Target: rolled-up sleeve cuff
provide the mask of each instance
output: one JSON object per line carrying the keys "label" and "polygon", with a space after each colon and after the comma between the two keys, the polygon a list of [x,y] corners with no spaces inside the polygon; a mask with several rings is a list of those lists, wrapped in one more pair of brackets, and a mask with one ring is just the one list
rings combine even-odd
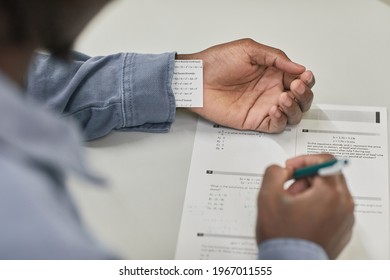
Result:
{"label": "rolled-up sleeve cuff", "polygon": [[285,260],[289,259],[294,260],[327,260],[328,256],[322,247],[317,244],[313,242],[301,239],[287,238],[274,238],[260,243],[259,248],[258,258],[264,260]]}
{"label": "rolled-up sleeve cuff", "polygon": [[168,132],[174,119],[176,109],[174,96],[172,91],[171,84],[173,74],[175,53],[153,54],[144,54],[130,53],[125,56],[124,63],[123,74],[122,104],[123,126],[122,130],[133,130],[151,132]]}

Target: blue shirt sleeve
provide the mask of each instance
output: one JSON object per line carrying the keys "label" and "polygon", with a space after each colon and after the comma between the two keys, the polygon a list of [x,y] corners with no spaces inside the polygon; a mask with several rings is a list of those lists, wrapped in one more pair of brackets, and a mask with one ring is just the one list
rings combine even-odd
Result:
{"label": "blue shirt sleeve", "polygon": [[307,240],[292,238],[275,238],[260,243],[259,248],[258,258],[262,260],[327,260],[328,256],[322,247],[315,243]]}
{"label": "blue shirt sleeve", "polygon": [[29,97],[42,103],[46,106],[67,118],[72,118],[78,123],[84,133],[85,139],[89,140],[104,136],[113,130],[133,130],[151,132],[167,132],[175,116],[175,101],[171,86],[174,64],[175,53],[153,54],[122,53],[99,57],[90,57],[80,53],[74,52],[70,61],[65,61],[46,54],[37,54],[30,68],[27,85],[27,92]]}

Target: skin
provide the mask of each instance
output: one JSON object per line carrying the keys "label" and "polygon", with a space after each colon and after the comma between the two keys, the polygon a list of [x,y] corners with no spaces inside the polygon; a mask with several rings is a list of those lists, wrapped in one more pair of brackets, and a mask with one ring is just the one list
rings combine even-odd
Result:
{"label": "skin", "polygon": [[[301,119],[303,113],[309,109],[313,99],[313,93],[311,89],[315,83],[313,74],[302,66],[293,62],[280,50],[260,44],[250,39],[244,39],[215,46],[198,53],[177,55],[177,59],[202,59],[204,64],[204,107],[191,109],[195,113],[217,123],[238,129],[255,130],[274,133],[283,131],[287,124],[297,124]],[[257,229],[258,243],[271,238],[288,236],[308,239],[323,246],[331,258],[336,257],[349,239],[353,222],[353,203],[342,175],[298,181],[287,191],[281,187],[292,176],[292,169],[325,160],[327,155],[296,158],[288,161],[286,168],[271,166],[267,170],[259,197],[259,217]],[[28,6],[27,26],[30,36],[22,41],[6,41],[6,17],[0,12],[0,70],[23,88],[31,57],[36,49],[46,49],[64,57],[84,27],[101,8],[110,1],[104,0],[32,0],[23,2]]]}
{"label": "skin", "polygon": [[312,88],[315,82],[311,71],[305,71],[305,67],[293,62],[280,50],[260,44],[250,39],[244,39],[215,46],[198,53],[187,55],[178,55],[177,59],[202,59],[204,67],[204,107],[190,109],[205,118],[217,123],[238,129],[251,130],[274,133],[283,131],[287,124],[297,124],[301,119],[303,113],[309,109],[313,98]]}
{"label": "skin", "polygon": [[295,182],[287,189],[282,188],[291,177],[295,169],[323,162],[333,158],[330,154],[302,156],[287,160],[285,168],[274,165],[267,168],[258,199],[258,217],[256,230],[257,242],[260,243],[269,239],[286,237],[306,239],[316,243],[322,247],[331,259],[335,259],[351,239],[354,220],[354,203],[344,177],[341,173],[333,176],[316,176],[312,178],[302,179]]}

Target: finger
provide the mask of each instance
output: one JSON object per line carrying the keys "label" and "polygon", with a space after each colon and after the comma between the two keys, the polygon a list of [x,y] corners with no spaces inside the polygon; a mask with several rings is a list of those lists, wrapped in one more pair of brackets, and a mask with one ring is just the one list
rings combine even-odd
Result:
{"label": "finger", "polygon": [[283,75],[283,85],[285,89],[286,90],[290,90],[291,86],[291,83],[295,80],[300,78],[300,76],[298,75],[292,75],[284,72]]}
{"label": "finger", "polygon": [[256,234],[256,238],[258,245],[267,235],[264,233],[270,228],[264,225],[264,221],[269,220],[269,213],[273,213],[276,209],[279,200],[281,195],[284,191],[284,185],[285,183],[291,175],[291,170],[275,165],[270,165],[265,171],[264,176],[258,197],[257,204],[257,208],[258,210],[257,215]]}
{"label": "finger", "polygon": [[353,211],[354,206],[354,202],[347,185],[344,176],[341,172],[333,175],[320,176],[316,176],[312,177],[311,185],[312,187],[310,191],[316,193],[322,197],[325,202],[327,199],[343,207],[339,209],[344,209],[344,210],[348,209],[348,211]]}
{"label": "finger", "polygon": [[277,133],[282,132],[285,128],[287,124],[287,117],[276,105],[271,107],[269,111],[269,115],[262,123],[261,131],[265,131],[269,133]]}
{"label": "finger", "polygon": [[294,99],[294,95],[290,92],[285,92],[281,93],[278,99],[278,104],[281,111],[286,115],[287,119],[287,123],[290,124],[294,125],[299,123],[302,118],[303,113],[300,107],[296,101]]}
{"label": "finger", "polygon": [[298,79],[302,81],[304,83],[310,88],[311,88],[314,86],[315,82],[315,78],[312,72],[308,70],[299,75],[293,75],[285,73],[284,72],[283,81],[284,87],[287,91],[288,90],[291,88],[291,84],[294,80]]}
{"label": "finger", "polygon": [[290,60],[284,52],[278,49],[264,45],[258,43],[250,40],[251,41],[245,41],[248,45],[244,46],[245,50],[250,56],[258,65],[262,65],[271,67],[271,66],[291,74],[300,75],[305,71],[305,67],[301,65]]}
{"label": "finger", "polygon": [[294,182],[287,190],[287,192],[292,195],[295,195],[303,192],[309,188],[310,186],[309,181],[305,179],[304,179]]}
{"label": "finger", "polygon": [[260,190],[259,199],[261,196],[268,195],[266,196],[271,195],[279,193],[283,191],[284,191],[284,185],[287,180],[291,177],[291,170],[287,168],[283,168],[279,166],[275,165],[270,165],[272,166],[267,167],[266,171],[265,171],[261,189]]}
{"label": "finger", "polygon": [[311,105],[314,96],[312,91],[302,80],[298,79],[296,79],[291,83],[290,90],[293,95],[294,95],[294,99],[301,109],[302,113],[308,111]]}
{"label": "finger", "polygon": [[314,155],[304,155],[291,158],[286,161],[286,166],[295,170],[296,169],[304,167],[311,165],[318,164],[329,160],[334,159],[334,156],[330,154],[318,154]]}
{"label": "finger", "polygon": [[320,186],[324,185],[331,186],[335,189],[339,198],[342,199],[342,203],[341,203],[344,207],[349,208],[350,211],[353,211],[354,205],[354,201],[351,194],[349,190],[344,176],[342,172],[339,172],[339,173],[332,175],[317,176],[313,178],[313,184],[317,183],[314,181],[321,182],[317,184]]}
{"label": "finger", "polygon": [[306,71],[300,75],[300,78],[308,87],[312,88],[315,84],[315,78],[313,73],[309,70]]}

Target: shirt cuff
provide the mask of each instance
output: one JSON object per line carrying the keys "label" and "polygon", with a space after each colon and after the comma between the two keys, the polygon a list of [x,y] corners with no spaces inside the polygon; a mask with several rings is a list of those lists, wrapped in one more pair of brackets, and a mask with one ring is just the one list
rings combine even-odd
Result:
{"label": "shirt cuff", "polygon": [[171,86],[174,66],[175,53],[153,54],[144,54],[130,53],[125,57],[123,72],[123,88],[122,113],[124,116],[124,126],[121,130],[131,130],[151,132],[168,132],[174,119],[176,110],[175,99]]}
{"label": "shirt cuff", "polygon": [[328,256],[322,247],[315,243],[307,240],[291,238],[275,238],[260,243],[259,247],[258,258],[262,260],[323,260],[327,260]]}

